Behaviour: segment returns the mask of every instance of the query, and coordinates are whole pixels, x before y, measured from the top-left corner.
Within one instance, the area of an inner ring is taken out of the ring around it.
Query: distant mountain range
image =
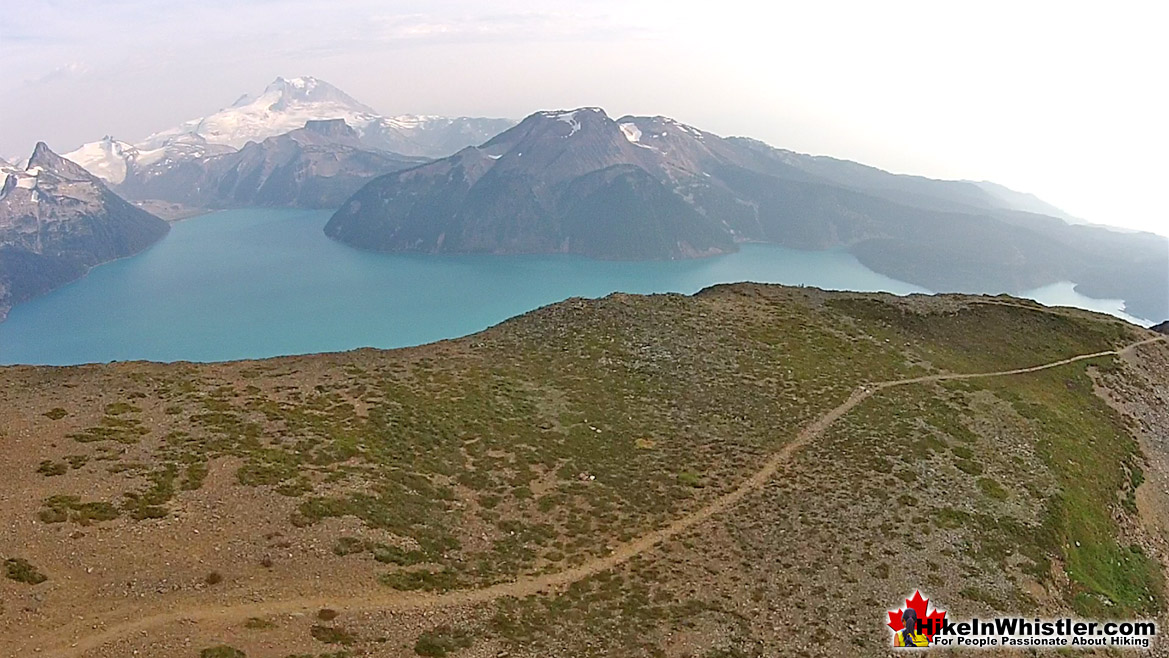
[[[16,166],[0,160],[0,320],[14,304],[57,287],[84,274],[91,266],[139,251],[165,235],[168,224],[117,195],[177,217],[200,209],[255,206],[334,208],[371,179],[481,142],[515,122],[504,119],[422,116],[384,117],[327,83],[306,77],[274,80],[261,94],[239,98],[231,107],[153,135],[134,145],[108,136],[60,157],[41,142],[27,163]]]
[[[248,142],[241,150],[176,161],[165,166],[142,169],[116,187],[119,193],[136,200],[158,199],[200,208],[218,208],[260,206],[285,206],[315,208],[335,208],[367,182],[383,174],[413,166],[429,160],[365,148],[355,130],[342,119],[309,120],[304,127],[258,142]]]
[[[306,76],[288,79],[279,76],[258,95],[243,95],[231,106],[204,117],[189,120],[177,126],[151,135],[130,148],[139,152],[135,157],[153,160],[159,157],[155,152],[175,144],[223,146],[220,151],[241,149],[249,140],[256,142],[303,127],[309,120],[342,119],[356,131],[362,144],[367,148],[429,158],[440,157],[453,153],[466,146],[480,143],[516,123],[510,119],[413,115],[383,116],[325,81]],[[63,155],[90,170],[104,169],[116,174],[106,180],[121,183],[116,173],[123,168],[116,161],[136,154],[113,152],[95,142]]]
[[[538,112],[514,126],[510,120],[408,116],[385,118],[326,82],[307,78],[277,79],[259,95],[242,97],[231,107],[130,144],[108,137],[60,157],[41,144],[27,166],[2,165],[5,215],[0,221],[0,305],[25,299],[78,275],[93,264],[140,249],[165,231],[152,216],[123,202],[109,189],[157,212],[252,206],[339,208],[324,229],[329,236],[354,246],[378,251],[517,253],[570,253],[609,259],[672,259],[702,257],[735,251],[742,242],[769,242],[802,249],[846,249],[874,271],[941,292],[1017,292],[1067,279],[1088,297],[1125,299],[1128,313],[1153,320],[1169,316],[1169,239],[1147,233],[1121,232],[1085,224],[1036,197],[989,182],[947,181],[893,174],[854,162],[787,151],[744,137],[725,138],[664,117],[628,116],[613,121],[601,108]]]
[[[152,135],[134,145],[108,136],[63,155],[106,181],[124,195],[135,200],[157,199],[205,208],[235,207],[246,205],[334,207],[368,179],[482,142],[515,123],[506,119],[406,115],[386,118],[328,83],[311,77],[278,78],[260,94],[243,96],[230,107]],[[323,129],[317,121],[343,122],[348,129]]]
[[[1125,299],[1130,313],[1151,319],[1169,316],[1169,240],[1147,233],[1126,234],[1095,227],[1069,225],[1065,219],[1035,212],[1052,209],[1037,199],[995,185],[897,175],[853,162],[787,152],[747,138],[724,138],[664,117],[626,117],[613,121],[599,107],[536,113],[485,143],[428,164],[386,175],[367,184],[342,206],[324,228],[328,235],[356,247],[385,251],[520,253],[576,253],[598,258],[638,259],[695,257],[734,251],[738,243],[761,240],[803,249],[847,248],[872,270],[939,291],[1014,292],[1069,279],[1087,296]]]
[[[44,143],[39,143],[24,167],[0,166],[0,319],[4,318],[12,305],[44,293],[81,276],[94,265],[136,253],[162,238],[170,228],[166,222],[128,203],[110,191],[101,180],[84,169],[52,152]]]
[[[156,149],[188,135],[197,135],[209,143],[241,148],[249,141],[258,141],[303,127],[308,120],[341,119],[356,130],[362,143],[368,148],[428,158],[447,156],[468,145],[477,144],[516,123],[510,119],[413,115],[386,117],[326,82],[309,76],[286,79],[279,76],[258,95],[244,95],[231,106],[208,116],[190,120],[173,128],[148,136],[141,145]]]

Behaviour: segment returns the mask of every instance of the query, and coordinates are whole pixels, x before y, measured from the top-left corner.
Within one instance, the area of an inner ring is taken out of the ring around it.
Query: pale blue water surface
[[[359,251],[328,239],[321,231],[331,212],[260,209],[217,212],[176,223],[168,236],[144,253],[94,268],[86,277],[40,298],[16,306],[0,327],[0,363],[65,364],[140,359],[160,361],[212,361],[343,350],[366,346],[387,348],[414,345],[472,333],[524,312],[574,296],[599,297],[615,291],[635,293],[673,292],[692,293],[712,284],[745,280],[903,294],[929,291],[874,273],[844,251],[799,251],[772,245],[744,245],[739,253],[702,260],[633,262],[601,261],[569,256],[393,255]]]

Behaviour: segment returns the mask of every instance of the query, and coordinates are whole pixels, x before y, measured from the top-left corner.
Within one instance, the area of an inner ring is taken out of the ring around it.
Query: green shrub
[[[988,477],[981,477],[976,481],[979,487],[986,496],[998,500],[1005,500],[1008,496],[1007,490],[1001,486],[998,482]]]
[[[349,536],[341,536],[336,542],[333,548],[334,555],[343,556],[361,553],[366,550],[366,546],[364,542],[357,538]]]
[[[42,522],[49,523],[57,523],[69,521],[83,525],[115,519],[119,516],[118,509],[110,503],[102,501],[82,502],[77,496],[59,495],[45,499],[44,506],[38,515]]]
[[[64,463],[51,460],[42,460],[37,468],[37,472],[47,477],[52,476],[57,476],[65,474],[68,470],[68,466]]]
[[[246,658],[246,653],[241,650],[235,648],[227,645],[218,645],[216,646],[203,649],[200,653],[200,658]]]
[[[375,560],[382,563],[394,564],[402,566],[415,564],[425,561],[425,556],[418,550],[405,551],[397,547],[381,544],[377,544],[372,547],[371,551]]]
[[[112,416],[121,415],[125,413],[136,413],[142,410],[131,404],[123,402],[107,404],[105,408],[105,413]]]
[[[356,643],[357,637],[342,628],[329,626],[317,625],[313,625],[310,630],[312,637],[318,641],[330,644],[339,644],[347,646]]]
[[[443,591],[457,586],[458,582],[457,573],[453,570],[448,568],[437,572],[426,570],[390,572],[379,577],[380,582],[395,589],[411,591],[412,590]]]
[[[6,577],[12,580],[31,585],[36,585],[47,581],[48,577],[37,570],[32,564],[25,560],[20,558],[10,558],[5,561],[5,573]]]
[[[420,635],[414,647],[414,651],[418,655],[430,658],[441,658],[448,654],[471,646],[472,640],[468,632],[462,629],[455,629],[448,625],[442,625]]]
[[[959,459],[955,464],[959,470],[970,475],[979,475],[983,472],[983,468],[980,463],[964,459]]]

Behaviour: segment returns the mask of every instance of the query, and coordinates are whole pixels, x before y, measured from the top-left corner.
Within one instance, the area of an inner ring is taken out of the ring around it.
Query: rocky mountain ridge
[[[0,188],[0,320],[13,305],[48,291],[81,276],[94,265],[138,252],[161,238],[170,226],[156,217],[128,203],[110,191],[101,180],[80,166],[54,153],[43,143],[38,143],[25,167],[5,167],[3,184]]]
[[[248,142],[241,150],[184,160],[164,167],[138,171],[115,188],[130,199],[141,200],[157,199],[199,208],[223,208],[257,206],[274,207],[335,208],[368,181],[383,174],[417,165],[426,160],[370,149],[364,145],[359,134],[342,119],[309,120],[302,128],[258,142]]]

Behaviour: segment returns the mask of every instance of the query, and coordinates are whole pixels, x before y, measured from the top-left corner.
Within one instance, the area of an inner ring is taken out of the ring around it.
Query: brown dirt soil
[[[915,387],[943,397],[966,381],[1036,373],[1116,355],[1143,369],[1165,358],[1166,350],[1142,348],[1165,338],[1152,336],[1118,349],[1100,350],[1036,365],[984,372],[930,374],[859,384],[836,405],[799,424],[800,430],[731,481],[704,490],[673,519],[624,540],[610,538],[574,563],[536,562],[517,577],[490,584],[432,592],[399,591],[370,581],[368,559],[338,558],[334,546],[340,536],[393,546],[416,546],[412,540],[345,514],[302,526],[288,523],[301,501],[263,487],[240,487],[236,477],[247,459],[229,454],[211,459],[201,486],[177,495],[167,517],[133,522],[48,524],[36,517],[48,481],[54,494],[72,494],[87,500],[107,500],[148,481],[141,469],[102,473],[94,468],[108,452],[81,449],[67,436],[102,422],[101,408],[122,399],[128,379],[108,376],[102,366],[73,369],[19,369],[7,376],[37,390],[38,412],[60,407],[71,410],[45,434],[46,422],[22,408],[0,406],[0,429],[7,461],[0,471],[0,556],[27,554],[51,579],[33,589],[0,581],[3,656],[198,656],[203,648],[224,642],[255,656],[323,655],[341,651],[364,656],[414,655],[420,633],[445,626],[476,630],[481,636],[457,656],[546,655],[607,655],[604,643],[580,637],[579,653],[558,648],[519,650],[500,619],[554,609],[557,600],[575,601],[583,590],[601,593],[611,586],[634,598],[644,583],[671,581],[662,590],[680,602],[691,597],[689,622],[657,634],[652,642],[670,656],[770,655],[758,638],[783,638],[799,619],[799,610],[777,611],[763,602],[783,592],[822,588],[849,581],[851,570],[863,563],[869,588],[886,589],[872,573],[909,569],[893,556],[875,553],[833,568],[835,576],[814,571],[830,561],[817,549],[839,542],[809,520],[832,511],[819,505],[858,505],[829,498],[801,499],[801,488],[824,486],[814,474],[823,449],[837,440],[840,421],[866,403]],[[1142,445],[1151,462],[1146,481],[1169,493],[1169,449],[1162,445],[1169,421],[1134,390],[1115,403],[1124,413],[1146,419]],[[311,396],[310,373],[335,371],[355,363],[343,354],[259,364],[264,368],[289,370],[287,390]],[[1164,546],[1169,536],[1159,518],[1169,499],[1145,485],[1136,492],[1139,511],[1131,520]],[[773,533],[802,526],[806,534],[770,568],[761,564],[758,544],[787,545]],[[78,478],[41,475],[38,464],[84,452],[90,458]],[[187,372],[193,381],[214,375],[240,389],[258,382],[240,374],[243,365],[225,364]],[[166,400],[134,399],[146,427],[168,426]],[[414,349],[406,360],[451,359],[467,350],[463,342]],[[150,463],[148,445],[114,445],[114,464]],[[962,539],[943,530],[926,540],[939,555],[957,549]],[[809,642],[784,642],[793,655],[839,655]],[[134,363],[135,378],[171,377],[171,367]],[[562,486],[537,468],[531,489],[540,497]],[[1030,582],[1020,586],[1048,605],[1055,601],[1052,586]],[[332,643],[315,638],[314,626],[341,630]],[[882,655],[890,652],[857,639],[857,654]],[[761,507],[786,517],[766,524],[751,511]],[[341,613],[326,623],[314,616],[324,607]],[[492,529],[473,518],[465,525],[479,535]],[[919,478],[952,465],[928,462]],[[355,412],[365,416],[367,399],[353,395]],[[1006,580],[997,592],[978,594],[990,601],[1011,589]],[[613,602],[595,598],[594,608],[602,610]],[[208,584],[211,572],[222,574],[221,583]],[[886,606],[888,595],[866,605]],[[855,419],[849,432],[863,427],[863,419]],[[338,486],[322,481],[318,492]],[[1033,311],[1031,306],[991,302]],[[881,525],[864,532],[889,532]],[[637,611],[624,611],[635,624]],[[272,390],[274,379],[259,386]]]

